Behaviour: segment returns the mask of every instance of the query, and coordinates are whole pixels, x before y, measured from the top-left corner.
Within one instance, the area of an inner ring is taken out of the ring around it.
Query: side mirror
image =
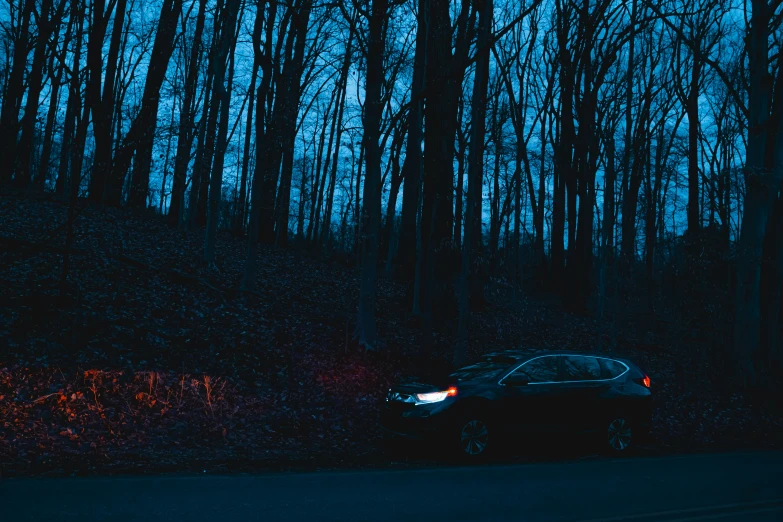
[[[529,379],[525,377],[521,376],[509,376],[503,380],[503,384],[509,386],[524,386],[529,383]]]

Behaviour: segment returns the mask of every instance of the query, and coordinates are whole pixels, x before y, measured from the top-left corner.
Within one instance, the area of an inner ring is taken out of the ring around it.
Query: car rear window
[[[600,365],[595,357],[585,356],[563,356],[564,380],[567,381],[595,380],[601,379],[602,371]]]
[[[618,361],[610,359],[606,359],[600,358],[599,361],[602,371],[602,378],[607,379],[612,379],[617,377],[623,374],[628,368],[622,363]]]

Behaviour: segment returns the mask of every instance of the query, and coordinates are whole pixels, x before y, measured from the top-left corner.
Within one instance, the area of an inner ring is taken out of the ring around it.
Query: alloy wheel
[[[461,434],[461,446],[465,454],[473,456],[479,455],[485,452],[487,445],[489,432],[486,424],[482,421],[473,419],[469,421],[462,427]]]
[[[632,436],[631,426],[624,418],[619,418],[612,421],[609,425],[607,433],[609,446],[616,451],[623,451],[630,445]]]

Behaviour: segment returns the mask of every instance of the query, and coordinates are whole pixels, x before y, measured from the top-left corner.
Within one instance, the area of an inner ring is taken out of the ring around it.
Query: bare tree
[[[190,159],[191,149],[194,135],[192,130],[194,121],[195,98],[200,65],[199,57],[201,53],[202,37],[204,27],[206,10],[206,0],[199,0],[195,29],[191,46],[189,59],[186,65],[186,78],[184,86],[184,95],[180,115],[176,155],[174,167],[171,199],[168,216],[170,225],[184,226],[184,204],[186,181],[186,172]],[[183,34],[185,29],[183,20]]]
[[[173,49],[176,23],[182,8],[182,0],[165,0],[162,6],[146,79],[142,104],[139,112],[134,120],[128,133],[116,153],[114,164],[107,181],[106,204],[119,205],[122,198],[122,189],[125,177],[138,147],[142,145],[146,148],[154,135],[161,88]],[[129,204],[136,207],[145,207],[149,185],[149,172],[142,167],[134,168],[134,178],[132,182]]]
[[[226,63],[229,53],[236,45],[237,34],[236,30],[237,20],[241,5],[241,0],[227,0],[220,21],[220,39],[217,45],[215,54],[211,63],[214,69],[213,76],[214,85],[213,92],[212,110],[218,112],[219,106],[219,121],[217,131],[217,141],[209,188],[209,204],[205,237],[204,260],[210,266],[215,265],[215,252],[217,228],[220,217],[220,206],[222,195],[223,172],[228,133],[229,115],[233,77],[233,60],[229,60],[230,65]],[[225,74],[228,67],[228,74],[227,84]]]

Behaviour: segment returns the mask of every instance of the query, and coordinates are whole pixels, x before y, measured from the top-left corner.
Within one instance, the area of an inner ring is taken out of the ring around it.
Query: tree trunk
[[[366,171],[363,198],[364,202],[362,215],[361,260],[360,291],[357,330],[359,345],[368,350],[375,350],[377,337],[375,315],[377,284],[377,263],[378,259],[381,206],[381,151],[379,145],[380,124],[383,108],[381,89],[384,79],[383,67],[385,42],[384,33],[385,20],[387,16],[387,0],[374,0],[369,18],[369,32],[367,46],[367,66],[364,126],[364,143],[366,163]]]
[[[81,25],[83,18],[82,6],[77,0],[71,3],[71,11],[70,16],[75,19],[74,28],[76,37],[73,55],[73,63],[69,85],[69,93],[66,111],[64,128],[61,146],[58,173],[55,184],[55,193],[66,200],[69,196],[68,183],[71,153],[73,142],[74,128],[78,116],[81,100],[79,71],[80,67],[83,32]]]
[[[416,43],[411,91],[411,104],[408,120],[408,133],[405,158],[402,169],[402,176],[404,180],[397,263],[400,277],[410,282],[413,278],[416,264],[417,220],[420,197],[419,192],[421,183],[423,108],[423,95],[425,84],[425,71],[427,67],[427,57],[429,0],[418,0]]]
[[[699,157],[698,150],[699,128],[699,81],[701,73],[701,61],[694,53],[694,59],[690,89],[686,106],[689,124],[688,135],[688,198],[687,211],[688,233],[692,236],[696,236],[701,228],[701,217],[699,205]]]
[[[779,162],[770,166],[766,162],[770,145],[779,149],[783,144],[783,130],[780,116],[773,122],[776,128],[770,129],[770,109],[777,115],[781,113],[780,98],[775,98],[776,107],[772,107],[768,49],[769,23],[772,13],[767,0],[751,0],[752,11],[749,32],[746,42],[749,67],[749,104],[748,133],[745,168],[746,186],[743,215],[738,246],[736,299],[734,333],[734,366],[740,384],[746,387],[755,386],[758,381],[757,360],[760,343],[760,278],[763,242],[776,191],[780,190],[782,169],[779,160],[779,154],[771,154]],[[783,79],[783,69],[778,68],[778,87]],[[774,142],[770,138],[770,133],[777,136]]]
[[[196,151],[191,178],[191,188],[189,197],[187,217],[187,227],[195,227],[197,224],[200,196],[200,191],[205,190],[203,187],[202,177],[206,177],[204,173],[206,169],[204,155],[205,157],[205,143],[211,103],[212,89],[212,68],[209,66],[204,93],[204,97],[201,118],[199,122]],[[188,160],[191,152],[187,151]]]
[[[30,18],[35,5],[35,0],[24,0],[20,18],[21,22],[17,38],[13,42],[13,57],[10,66],[10,73],[6,84],[0,117],[0,155],[3,159],[0,169],[0,184],[6,184],[10,183],[16,162],[19,117],[24,91],[24,76],[27,65],[27,56],[30,37],[29,32]]]
[[[255,133],[256,161],[253,175],[247,239],[246,258],[240,288],[245,291],[251,291],[255,288],[256,268],[260,230],[264,168],[262,155],[266,135],[265,131],[266,119],[266,106],[265,101],[269,93],[273,72],[272,62],[273,46],[273,34],[277,10],[278,2],[270,2],[267,17],[266,35],[263,48],[259,40],[254,41],[254,52],[262,56],[261,60],[263,75],[256,94],[257,102],[256,106]],[[259,9],[256,16],[263,16],[263,11]]]
[[[632,177],[631,167],[634,148],[633,137],[633,122],[632,118],[633,98],[635,47],[637,0],[632,0],[631,19],[632,28],[629,43],[628,61],[626,71],[626,87],[625,130],[623,164],[622,198],[623,202],[622,213],[622,238],[621,253],[626,264],[631,265],[635,254],[635,227],[636,199],[635,194],[639,193],[634,191],[632,196],[628,194],[628,183]]]
[[[425,129],[424,182],[424,192],[422,214],[421,248],[422,264],[420,275],[420,308],[425,328],[431,328],[435,303],[441,296],[445,302],[446,286],[452,266],[450,258],[453,215],[451,205],[453,181],[453,171],[451,167],[454,158],[453,145],[456,130],[450,119],[450,95],[455,83],[452,54],[452,30],[449,13],[450,3],[446,0],[429,0],[429,18],[427,72],[427,88],[428,96],[424,111],[427,124]],[[456,110],[453,116],[456,122]]]
[[[299,195],[297,219],[297,223],[296,240],[298,244],[302,244],[304,240],[305,207],[307,186],[307,158],[305,153],[302,158],[301,162],[301,166],[299,190]]]
[[[123,184],[134,154],[139,147],[147,147],[154,136],[161,88],[174,46],[176,23],[182,9],[182,0],[164,0],[162,6],[146,79],[141,108],[116,155],[116,159],[110,175],[106,204],[117,206],[121,203]],[[134,175],[129,202],[132,206],[143,207],[146,203],[149,182],[148,171],[134,169]]]
[[[200,227],[206,224],[209,202],[209,190],[211,185],[212,165],[214,161],[215,149],[215,144],[220,113],[220,98],[214,87],[214,79],[213,81],[212,96],[210,104],[209,113],[206,122],[206,129],[204,139],[204,148],[200,157],[200,185],[198,193],[198,200],[195,209],[195,219],[193,224]]]
[[[353,44],[353,30],[350,33],[343,60],[338,89],[337,117],[335,123],[336,126],[334,130],[335,136],[334,151],[331,150],[332,140],[330,134],[329,147],[329,151],[327,158],[326,170],[331,172],[321,235],[321,241],[324,245],[329,241],[331,226],[331,220],[333,203],[336,181],[338,173],[338,163],[342,137],[343,127],[342,123],[347,95],[347,89],[348,73],[350,69],[351,59]],[[356,27],[358,14],[355,14],[351,22],[352,27]],[[329,166],[329,153],[331,154],[331,169]],[[357,206],[358,204],[358,193],[357,195]]]
[[[455,204],[454,231],[454,239],[455,251],[461,251],[462,245],[463,210],[464,190],[465,160],[465,155],[468,144],[468,141],[461,130],[463,121],[464,103],[464,95],[460,97],[458,113],[458,118],[457,139],[458,143],[457,154],[457,174]]]
[[[311,197],[310,219],[308,225],[307,239],[317,245],[320,226],[320,218],[324,195],[324,191],[327,175],[325,165],[322,171],[322,161],[327,129],[330,115],[333,107],[339,97],[339,93],[333,93],[324,115],[319,143],[316,156],[316,160],[315,175],[313,183],[313,191]],[[333,117],[330,121],[334,122]]]
[[[40,9],[40,13],[37,21],[38,29],[30,71],[27,80],[27,93],[24,114],[21,123],[21,135],[18,145],[18,153],[16,160],[15,184],[18,189],[29,189],[32,180],[31,171],[36,124],[40,101],[40,95],[43,88],[47,44],[53,27],[59,20],[54,22],[50,19],[52,4],[52,0],[42,0]],[[53,15],[57,17],[63,14],[60,12]],[[59,4],[63,7],[64,3]]]
[[[229,117],[234,68],[233,52],[238,34],[236,30],[238,14],[242,4],[242,0],[227,0],[226,4],[222,13],[221,35],[212,64],[214,68],[213,108],[216,112],[219,104],[219,120],[217,132],[217,141],[210,180],[209,195],[209,202],[205,236],[204,261],[209,266],[214,266],[215,262],[216,237],[220,216],[220,207],[222,196],[222,186],[225,154],[227,145]],[[225,84],[226,60],[230,50],[232,54],[228,66],[228,80]]]
[[[540,141],[541,145],[540,156],[538,198],[538,205],[535,209],[536,238],[535,243],[536,256],[539,269],[545,274],[546,264],[544,234],[544,229],[546,193],[546,118],[545,109],[542,108]]]
[[[194,124],[193,111],[197,84],[200,67],[199,58],[201,53],[202,35],[205,21],[206,5],[206,0],[199,0],[199,4],[193,41],[190,51],[190,56],[184,88],[184,95],[179,122],[177,146],[172,183],[171,201],[169,206],[168,219],[169,225],[180,227],[185,225],[184,203],[186,184],[186,175],[190,157],[193,140],[193,134],[192,129]],[[198,186],[198,179],[191,182]]]
[[[116,72],[126,8],[126,0],[117,0],[104,84],[101,93],[102,65],[102,52],[105,34],[111,12],[104,13],[104,0],[98,0],[93,7],[93,17],[96,22],[91,33],[88,45],[88,67],[90,71],[90,79],[88,83],[87,96],[92,112],[95,146],[95,155],[90,180],[88,198],[92,201],[103,201],[106,189],[106,179],[111,169],[112,157],[112,129],[115,95],[114,88],[116,77]]]
[[[365,150],[363,140],[360,145],[358,168],[356,169],[356,173],[354,213],[355,228],[354,235],[353,252],[358,253],[360,248],[361,220],[361,204],[362,200],[361,193],[361,188],[362,170],[364,163],[364,158]],[[329,204],[328,208],[331,209],[331,202],[334,195],[334,185],[332,185],[329,195]],[[326,233],[328,238],[329,230]],[[328,215],[331,216],[331,210]],[[336,178],[332,177],[333,181]]]
[[[402,182],[401,170],[399,161],[404,135],[404,125],[400,124],[395,130],[395,136],[392,143],[392,149],[390,154],[391,172],[391,179],[386,214],[383,238],[383,242],[386,261],[385,271],[388,276],[392,276],[393,244],[394,232],[396,216],[396,208],[400,186]]]
[[[281,246],[286,246],[288,241],[288,230],[290,210],[290,198],[297,117],[300,100],[301,81],[307,32],[310,17],[312,0],[303,0],[292,25],[292,31],[296,31],[297,35],[290,75],[287,75],[286,84],[286,95],[290,98],[286,107],[287,112],[284,116],[284,124],[281,130],[283,137],[282,147],[284,152],[281,177],[276,206],[276,245]]]
[[[254,93],[256,80],[260,63],[255,59],[251,76],[248,97],[248,110],[246,118],[246,129],[241,170],[240,191],[238,203],[238,207],[236,210],[234,223],[232,227],[235,233],[241,233],[245,225],[245,202],[247,198],[247,184],[249,168],[249,162],[251,154],[251,142],[253,119],[253,110],[255,98]],[[259,27],[258,31],[260,36],[261,29]],[[259,24],[257,16],[256,24]]]
[[[275,239],[275,203],[280,171],[283,149],[285,119],[290,113],[287,105],[292,99],[283,92],[279,92],[281,86],[285,90],[290,84],[289,78],[297,64],[293,63],[294,47],[297,31],[293,28],[288,31],[285,45],[283,70],[279,80],[276,84],[278,91],[274,98],[274,108],[262,153],[257,156],[264,168],[264,174],[262,186],[262,197],[260,205],[261,217],[259,233],[259,238],[263,243],[272,244]],[[289,8],[292,18],[300,5],[301,0]]]
[[[480,233],[484,144],[486,129],[486,114],[489,68],[490,48],[489,41],[492,29],[493,7],[493,0],[484,0],[479,21],[476,68],[471,103],[471,118],[472,124],[468,155],[468,188],[465,217],[464,240],[461,256],[461,271],[459,281],[459,317],[457,337],[458,341],[455,349],[453,362],[455,366],[462,365],[466,359],[467,339],[469,328],[471,287],[472,269],[476,255],[476,245],[480,243]],[[500,153],[496,145],[496,156]]]
[[[55,73],[54,56],[50,57],[50,81],[51,85],[50,100],[45,127],[44,140],[38,171],[34,183],[37,191],[42,192],[45,190],[46,184],[48,178],[55,127],[56,118],[60,100],[60,89],[62,82],[62,77],[63,69],[62,65],[56,68]],[[68,39],[68,35],[66,35],[66,40]]]

